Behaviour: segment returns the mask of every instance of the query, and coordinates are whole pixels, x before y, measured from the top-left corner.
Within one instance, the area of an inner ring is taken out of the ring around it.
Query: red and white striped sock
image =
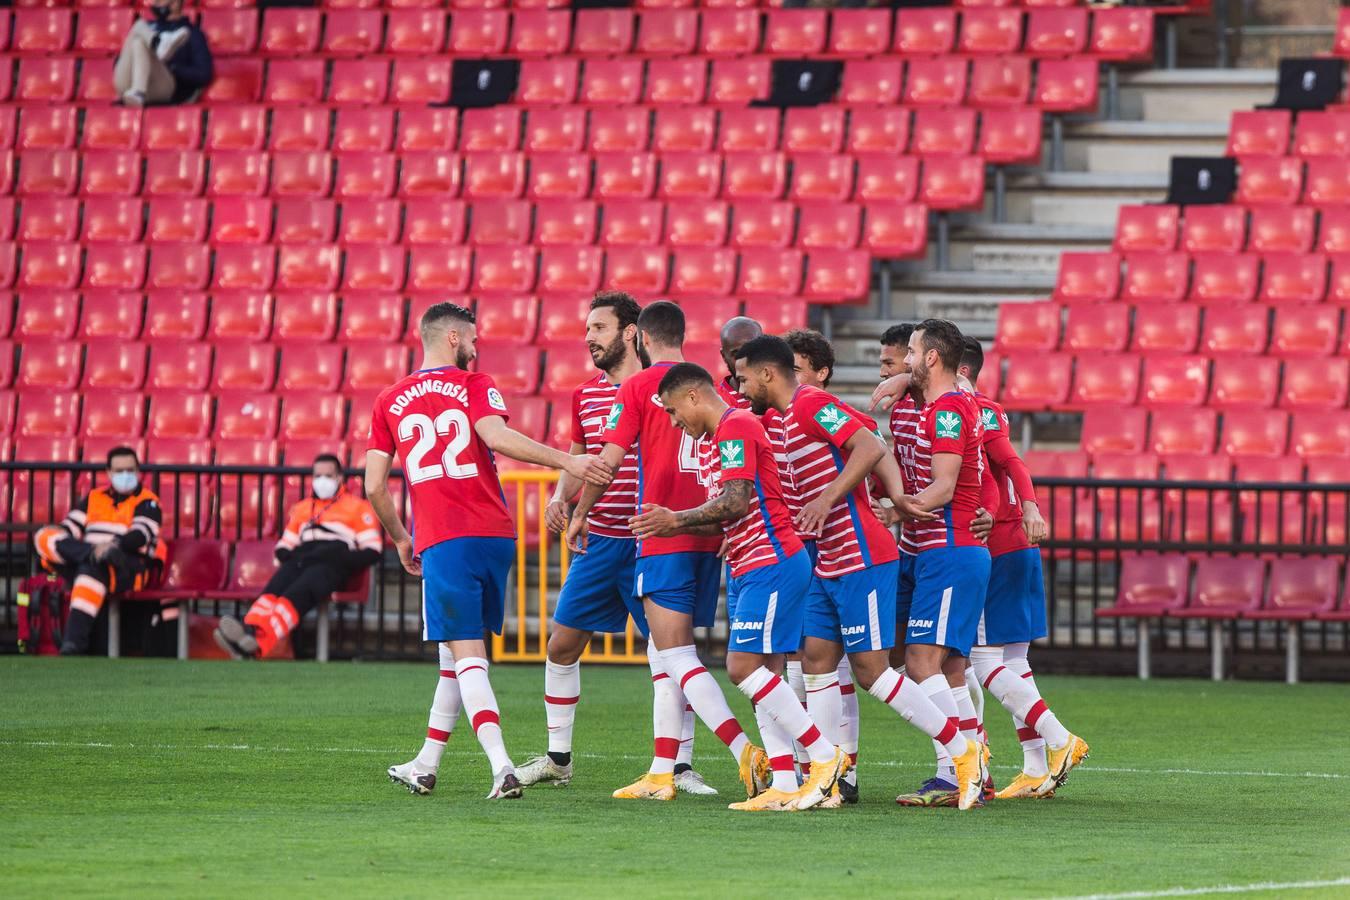
[[[684,705],[684,709],[681,719],[679,746],[675,761],[676,769],[685,766],[692,768],[692,760],[694,748],[696,717],[693,709],[681,691],[678,698]]]
[[[959,726],[964,736],[971,741],[979,741],[979,723],[971,696],[962,675],[959,684],[951,687],[951,694],[958,710]]]
[[[1049,747],[1062,747],[1068,741],[1069,733],[1049,709],[1034,686],[1007,667],[1003,662],[1003,647],[990,647],[986,648],[976,648],[971,652],[977,673],[982,683],[1015,719],[1021,719],[1047,741]]]
[[[464,708],[468,713],[476,736],[488,758],[495,779],[507,773],[514,773],[514,768],[504,745],[498,706],[488,676],[488,661],[480,656],[456,660],[456,674]]]
[[[447,743],[461,711],[462,702],[455,670],[455,660],[449,649],[442,644],[437,646],[439,651],[439,676],[429,715],[427,733],[423,746],[415,761],[418,769],[433,773],[437,772]]]
[[[793,742],[786,731],[762,706],[756,705],[755,712],[761,738],[765,750],[769,757],[772,774],[772,788],[789,793],[795,792],[799,786],[797,780],[792,750]]]
[[[967,750],[967,744],[955,722],[934,702],[934,698],[918,684],[892,669],[886,669],[870,688],[869,693],[893,709],[905,720],[940,743],[949,754],[955,756],[964,754]],[[946,689],[946,678],[939,674],[928,679],[926,683],[939,679],[950,703],[950,691]]]
[[[548,723],[548,751],[550,756],[556,753],[572,754],[572,727],[577,719],[577,701],[581,699],[581,660],[567,666],[560,665],[550,659],[544,663],[544,716]]]
[[[1024,754],[1023,771],[1030,776],[1043,776],[1049,774],[1045,750],[1045,740],[1022,720],[1014,716],[1013,720]],[[1004,645],[1004,664],[1008,669],[1022,678],[1024,683],[1040,697],[1027,656],[1029,644],[1024,642]]]
[[[738,762],[743,750],[749,743],[742,728],[731,711],[717,682],[700,661],[693,644],[659,651],[661,662],[666,672],[676,683],[697,715],[729,749]]]
[[[653,760],[649,770],[653,774],[672,774],[676,765],[678,755],[682,749],[681,732],[687,704],[675,681],[666,674],[654,644],[648,641],[648,656],[653,685]]]
[[[787,660],[785,664],[784,679],[792,690],[803,708],[807,709],[807,698],[801,660]],[[809,771],[809,755],[804,747],[794,741],[793,746],[796,759],[803,772]]]
[[[767,713],[787,734],[790,740],[795,740],[806,748],[813,764],[827,764],[834,758],[835,745],[823,737],[821,730],[807,713],[801,707],[794,694],[784,681],[765,667],[760,666],[736,686],[755,703],[757,712]]]
[[[815,722],[826,740],[835,743],[842,741],[842,722],[843,712],[842,699],[839,689],[837,671],[819,674],[805,674],[804,679],[807,702],[807,711],[812,721]],[[809,755],[808,764],[804,772],[809,772]]]
[[[841,698],[842,714],[839,738],[839,746],[847,753],[852,764],[856,764],[859,750],[859,734],[860,716],[858,699],[848,659],[844,657],[837,670],[837,675]]]

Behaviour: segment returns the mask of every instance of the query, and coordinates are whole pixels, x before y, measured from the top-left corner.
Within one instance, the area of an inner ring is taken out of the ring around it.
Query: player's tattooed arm
[[[735,480],[726,483],[721,495],[696,508],[677,512],[652,504],[644,504],[641,513],[629,521],[635,535],[640,538],[667,537],[679,534],[694,534],[712,536],[723,534],[722,523],[738,519],[748,511],[753,485],[747,480]]]

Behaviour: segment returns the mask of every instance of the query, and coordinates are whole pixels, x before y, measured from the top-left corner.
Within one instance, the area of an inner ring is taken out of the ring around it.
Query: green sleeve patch
[[[941,439],[957,439],[961,436],[962,424],[962,419],[956,412],[945,410],[936,415],[936,438]]]
[[[988,431],[1003,431],[999,418],[992,409],[986,407],[981,409],[981,418],[984,429]]]
[[[815,414],[814,419],[828,434],[834,435],[841,429],[848,420],[848,416],[834,404],[830,402]]]
[[[617,428],[624,406],[622,403],[615,402],[612,406],[607,420],[606,427],[609,431]]]
[[[721,469],[730,469],[739,468],[745,465],[745,449],[743,440],[727,440],[718,443]]]

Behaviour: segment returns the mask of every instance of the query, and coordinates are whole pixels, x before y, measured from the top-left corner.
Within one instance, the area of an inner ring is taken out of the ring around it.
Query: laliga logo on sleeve
[[[490,408],[504,412],[508,409],[507,408],[502,395],[496,388],[490,388],[487,395]]]
[[[831,435],[836,434],[843,426],[848,419],[843,412],[831,403],[822,408],[814,417],[817,423]]]
[[[981,415],[982,423],[985,430],[996,431],[1001,430],[1001,425],[998,417],[991,408],[981,408]]]
[[[611,408],[606,424],[606,428],[611,430],[616,428],[624,407],[622,403],[615,403]]]
[[[718,445],[722,469],[740,468],[744,463],[744,444],[742,440],[720,441]]]
[[[960,437],[962,424],[960,416],[950,411],[943,411],[936,416],[936,437],[942,439],[955,439]]]

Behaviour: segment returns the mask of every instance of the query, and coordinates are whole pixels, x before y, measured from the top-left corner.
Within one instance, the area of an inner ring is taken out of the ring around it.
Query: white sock
[[[805,710],[807,707],[807,698],[801,660],[786,660],[784,678]],[[797,761],[805,772],[809,764],[809,755],[803,746],[794,741],[793,746]]]
[[[816,723],[824,739],[835,744],[842,740],[842,699],[839,691],[837,671],[821,674],[805,674],[804,679],[807,701],[807,711],[812,721]]]
[[[987,745],[988,741],[987,733],[984,726],[984,705],[985,701],[984,692],[972,666],[967,666],[965,670],[965,678],[966,688],[970,695],[973,705],[977,722],[977,729],[979,740]]]
[[[1021,719],[1014,716],[1013,720],[1024,754],[1023,771],[1030,776],[1041,776],[1048,775],[1048,766],[1045,750],[1045,740]],[[1022,678],[1024,684],[1040,696],[1027,656],[1030,644],[1023,642],[1004,645],[1004,664],[1008,669]]]
[[[654,644],[648,641],[648,656],[653,685],[653,714],[654,756],[649,772],[656,774],[669,774],[673,773],[681,746],[681,729],[685,715],[686,700],[673,680],[665,672]]]
[[[700,661],[693,644],[659,651],[661,662],[666,672],[676,683],[697,715],[723,742],[739,762],[742,750],[750,743],[727,703],[720,686]]]
[[[978,647],[973,649],[971,658],[981,682],[1014,718],[1021,719],[1047,741],[1048,746],[1055,748],[1063,747],[1068,741],[1069,733],[1048,708],[1035,689],[1025,683],[1024,679],[1006,667],[1003,662],[1003,647]]]
[[[950,687],[952,696],[957,708],[959,721],[958,726],[968,741],[979,741],[978,727],[979,725],[972,699],[963,676],[960,685]]]
[[[812,763],[827,764],[834,758],[835,746],[824,738],[821,731],[796,699],[791,690],[782,679],[762,665],[736,686],[755,704],[756,712],[765,712],[780,726],[789,737],[806,747]]]
[[[422,771],[436,773],[448,740],[458,718],[462,705],[453,656],[448,648],[439,644],[439,676],[429,716],[427,734],[424,744],[415,761],[417,768]]]
[[[764,748],[769,757],[772,774],[771,788],[789,793],[795,792],[799,786],[797,781],[792,750],[792,741],[787,732],[763,706],[755,705],[756,718]]]
[[[837,670],[837,674],[841,696],[842,712],[839,746],[848,754],[851,763],[856,764],[859,750],[859,724],[860,716],[858,699],[848,659],[844,657]]]
[[[920,685],[891,669],[886,669],[870,688],[869,693],[896,711],[903,719],[941,743],[950,755],[959,756],[967,752],[966,741],[956,726]],[[940,679],[945,687],[945,678],[939,674],[928,680]],[[950,703],[950,690],[946,692]]]
[[[514,773],[514,768],[504,746],[498,707],[488,676],[488,660],[481,658],[459,659],[456,664],[456,673],[464,707],[468,713],[476,736],[487,756],[495,779],[499,779],[505,774]]]
[[[678,697],[685,707],[681,719],[679,746],[675,762],[677,767],[684,765],[692,767],[692,760],[694,749],[694,744],[696,717],[692,707],[687,700],[681,691]]]
[[[574,722],[580,691],[580,661],[569,665],[560,665],[548,659],[545,670],[545,701],[548,736],[548,753],[571,754]]]

